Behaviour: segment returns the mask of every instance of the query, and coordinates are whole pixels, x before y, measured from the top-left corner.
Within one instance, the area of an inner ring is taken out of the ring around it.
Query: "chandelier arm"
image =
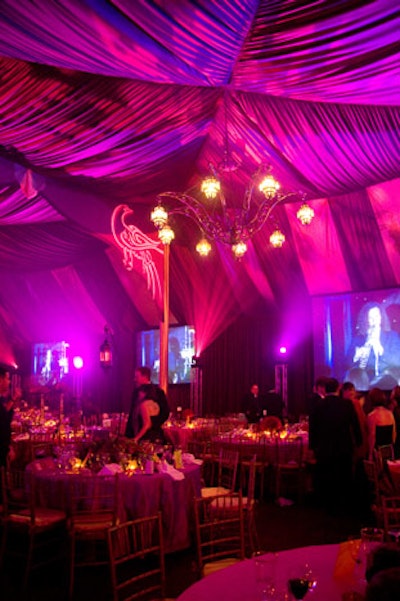
[[[262,202],[259,207],[253,218],[248,222],[247,227],[248,232],[249,236],[251,236],[259,231],[264,225],[272,212],[277,205],[281,203],[288,198],[297,194],[295,192],[291,192],[284,195],[278,195],[276,199],[270,205],[271,199],[267,199]]]
[[[158,195],[157,199],[168,198],[179,202],[183,205],[169,210],[169,214],[180,214],[190,218],[195,222],[200,229],[204,231],[206,235],[215,240],[230,244],[230,231],[226,231],[224,222],[218,215],[211,218],[206,209],[200,201],[193,197],[186,194],[178,194],[174,192],[165,192]]]
[[[252,178],[249,184],[246,189],[243,201],[243,211],[246,215],[249,213],[251,205],[251,201],[256,183],[256,176],[258,176],[258,171]]]
[[[225,218],[226,212],[226,199],[222,188],[220,188],[219,193],[220,202],[223,215]],[[219,175],[213,163],[209,163],[209,169],[215,179],[219,181]]]

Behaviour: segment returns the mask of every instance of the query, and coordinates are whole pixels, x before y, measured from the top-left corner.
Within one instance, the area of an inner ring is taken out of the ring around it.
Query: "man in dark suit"
[[[344,513],[348,509],[352,497],[353,481],[352,461],[354,450],[354,445],[358,446],[362,445],[362,438],[359,421],[351,400],[339,397],[339,383],[335,378],[330,378],[325,382],[326,397],[318,404],[310,415],[309,428],[309,445],[315,454],[316,464],[316,491],[322,503],[334,513]]]
[[[313,392],[310,396],[308,400],[308,414],[310,415],[314,410],[317,405],[324,399],[326,395],[326,391],[325,386],[326,382],[329,378],[326,376],[319,376],[315,381]]]
[[[260,420],[263,415],[263,410],[266,410],[265,398],[260,396],[259,392],[259,388],[258,384],[253,384],[250,389],[249,393],[244,396],[242,402],[242,411],[246,416],[248,423],[256,423]]]

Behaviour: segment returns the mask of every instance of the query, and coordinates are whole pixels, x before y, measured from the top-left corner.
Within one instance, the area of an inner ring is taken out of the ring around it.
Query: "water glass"
[[[277,560],[278,556],[277,553],[267,552],[269,553],[257,553],[254,557],[255,575],[256,585],[258,597],[260,601],[266,601],[273,598],[276,588],[276,578]]]
[[[360,534],[361,540],[361,544],[360,546],[363,554],[367,557],[372,550],[384,542],[384,530],[380,528],[372,527],[361,528]]]
[[[356,573],[357,573],[360,581],[365,585],[366,581],[365,575],[369,566],[368,564],[371,552],[384,541],[384,530],[380,528],[368,527],[361,529],[360,534],[361,541],[359,547]]]

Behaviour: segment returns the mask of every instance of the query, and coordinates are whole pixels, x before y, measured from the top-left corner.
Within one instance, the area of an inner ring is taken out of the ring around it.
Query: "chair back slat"
[[[241,492],[224,495],[220,495],[210,498],[196,498],[194,502],[196,531],[196,539],[198,570],[200,575],[204,575],[204,567],[208,563],[227,558],[245,559],[244,525],[242,498]]]
[[[165,590],[165,572],[164,545],[162,529],[161,513],[156,515],[126,522],[108,530],[108,543],[113,597],[113,601],[130,601],[149,598],[150,594],[153,598],[157,593],[163,598]]]

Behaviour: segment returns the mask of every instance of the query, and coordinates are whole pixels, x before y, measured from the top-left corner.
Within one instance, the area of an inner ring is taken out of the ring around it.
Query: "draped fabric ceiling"
[[[176,220],[176,238],[171,253],[171,321],[195,324],[201,349],[261,297],[268,303],[320,294],[391,287],[400,284],[400,54],[399,50],[400,8],[391,0],[333,2],[285,0],[123,0],[3,1],[0,18],[0,254],[1,258],[0,317],[3,341],[3,361],[11,357],[14,346],[48,339],[67,338],[82,330],[101,339],[104,324],[128,334],[158,323],[159,311],[147,294],[145,282],[137,273],[124,270],[121,253],[111,237],[110,217],[117,204],[131,207],[136,225],[150,235],[149,213],[159,192],[193,190],[212,164],[222,161],[227,126],[229,147],[240,167],[232,174],[230,203],[241,203],[244,186],[260,164],[268,164],[285,191],[304,191],[317,216],[309,227],[300,226],[295,216],[301,199],[295,195],[278,207],[262,230],[255,235],[242,262],[234,262],[229,249],[220,245],[204,263],[194,256],[194,228],[183,218]],[[267,241],[276,224],[285,232],[286,244],[280,249],[272,249]]]

